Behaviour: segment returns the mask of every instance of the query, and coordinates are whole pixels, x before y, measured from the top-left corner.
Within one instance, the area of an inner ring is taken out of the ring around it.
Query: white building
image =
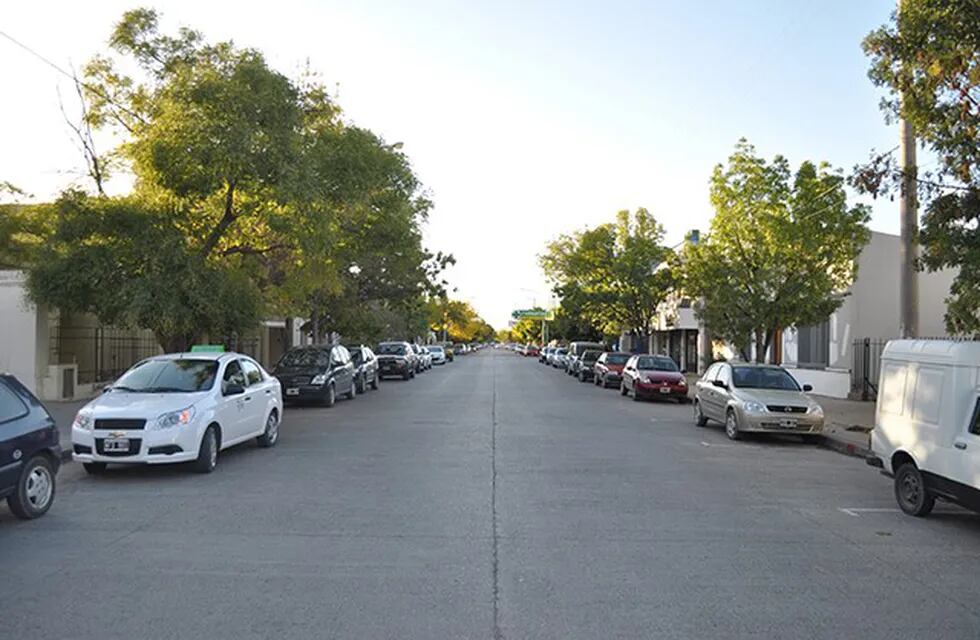
[[[813,385],[815,393],[837,397],[846,397],[852,392],[859,392],[863,381],[865,339],[869,340],[868,377],[872,384],[877,384],[877,359],[885,341],[899,337],[899,302],[900,236],[872,231],[871,238],[859,257],[857,277],[841,307],[825,322],[817,326],[785,330],[782,335],[782,364],[790,369],[799,382]],[[950,286],[956,274],[954,269],[938,272],[922,272],[918,274],[919,302],[919,335],[925,337],[946,337],[944,317]]]

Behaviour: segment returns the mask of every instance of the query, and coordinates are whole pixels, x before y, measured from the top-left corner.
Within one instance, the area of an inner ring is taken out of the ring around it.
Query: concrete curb
[[[822,436],[819,446],[850,456],[862,458],[866,458],[871,452],[869,448],[860,446],[853,443],[845,442],[826,436]]]

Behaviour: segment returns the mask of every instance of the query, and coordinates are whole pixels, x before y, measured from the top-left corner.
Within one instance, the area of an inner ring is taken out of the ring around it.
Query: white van
[[[909,515],[924,516],[931,511],[937,498],[953,502],[980,512],[980,341],[920,340],[893,340],[887,344],[882,354],[874,428],[871,435],[872,454],[868,459],[869,464],[881,468],[895,480],[895,495],[900,508]]]

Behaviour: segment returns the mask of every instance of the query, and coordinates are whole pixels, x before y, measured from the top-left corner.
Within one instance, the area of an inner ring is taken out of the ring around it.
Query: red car
[[[619,387],[622,380],[622,375],[625,364],[631,358],[631,354],[620,352],[608,352],[602,354],[597,361],[594,367],[594,383],[605,388],[612,387]]]
[[[680,371],[675,362],[667,356],[643,355],[634,355],[626,363],[620,388],[621,394],[625,396],[632,392],[634,400],[638,401],[647,398],[673,398],[681,402],[688,402],[688,388],[684,372]]]
[[[529,357],[537,357],[540,355],[540,351],[539,347],[535,345],[529,344],[524,351],[522,355]]]

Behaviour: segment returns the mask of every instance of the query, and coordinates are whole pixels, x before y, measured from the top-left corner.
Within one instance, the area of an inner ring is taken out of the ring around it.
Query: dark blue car
[[[29,519],[37,518],[47,512],[54,500],[56,487],[56,476],[61,457],[58,429],[55,422],[39,400],[13,376],[0,373],[0,498],[6,498],[11,511],[20,518]]]

